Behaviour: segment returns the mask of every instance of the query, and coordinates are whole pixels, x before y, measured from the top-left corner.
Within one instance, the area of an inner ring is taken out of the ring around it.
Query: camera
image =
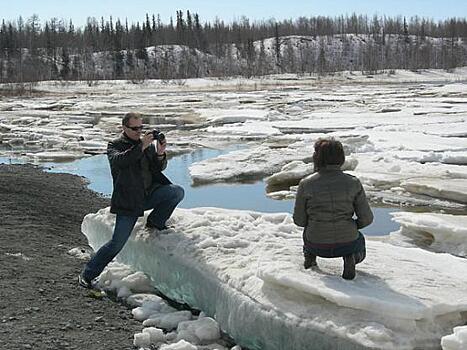
[[[159,141],[157,142],[162,143],[165,139],[165,135],[159,130],[155,129],[152,131],[153,137],[153,139]]]

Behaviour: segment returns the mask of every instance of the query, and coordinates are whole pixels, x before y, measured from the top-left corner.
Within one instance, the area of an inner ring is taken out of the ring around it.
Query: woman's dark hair
[[[314,147],[313,162],[315,172],[320,170],[328,165],[337,165],[342,166],[345,160],[345,155],[342,143],[332,138],[326,139],[319,139],[315,142]]]

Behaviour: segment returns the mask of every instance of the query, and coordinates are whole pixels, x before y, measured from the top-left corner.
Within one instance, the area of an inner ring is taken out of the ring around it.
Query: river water
[[[239,209],[266,212],[293,212],[294,200],[273,200],[265,195],[265,183],[261,181],[243,184],[215,184],[193,187],[189,173],[189,166],[195,162],[225,154],[226,150],[200,149],[188,154],[179,155],[170,159],[167,168],[164,173],[170,178],[173,183],[181,185],[185,190],[185,198],[179,206],[183,208],[204,207],[220,207],[230,209]],[[105,196],[110,196],[112,191],[112,182],[109,166],[106,155],[98,155],[69,162],[51,162],[41,163],[45,170],[54,173],[69,173],[85,177],[89,182],[89,188]],[[372,206],[375,217],[374,223],[361,231],[366,235],[385,235],[398,229],[399,225],[391,220],[390,213],[400,210],[396,208],[376,207]],[[0,163],[25,163],[20,160],[11,158],[0,157]]]

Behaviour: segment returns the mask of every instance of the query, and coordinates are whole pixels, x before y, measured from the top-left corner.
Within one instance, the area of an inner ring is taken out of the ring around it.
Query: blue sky
[[[130,23],[143,20],[146,13],[155,14],[159,13],[163,22],[168,23],[170,16],[175,17],[176,10],[189,11],[199,13],[201,21],[212,21],[216,16],[227,22],[237,19],[244,15],[252,20],[271,19],[292,19],[301,16],[314,16],[318,15],[331,16],[350,14],[354,12],[359,14],[396,16],[400,15],[410,17],[416,15],[431,18],[438,20],[450,17],[467,17],[467,0],[318,0],[284,0],[280,1],[270,0],[232,0],[228,1],[216,0],[179,1],[143,0],[0,0],[0,17],[7,20],[16,20],[20,15],[25,19],[36,13],[42,21],[55,17],[61,19],[72,19],[75,24],[79,26],[85,23],[87,17],[108,18],[111,14],[114,18],[127,19]]]

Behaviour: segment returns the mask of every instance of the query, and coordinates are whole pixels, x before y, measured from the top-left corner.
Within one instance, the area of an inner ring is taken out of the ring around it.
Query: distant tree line
[[[0,29],[0,82],[18,82],[48,80],[146,79],[151,78],[169,79],[194,77],[239,75],[250,76],[277,73],[312,73],[325,74],[340,70],[359,70],[372,73],[384,70],[437,68],[450,69],[466,64],[467,23],[465,18],[452,18],[436,22],[431,19],[415,17],[410,18],[357,15],[330,17],[318,16],[279,21],[271,20],[251,22],[245,17],[231,23],[216,19],[213,23],[207,22],[202,23],[197,13],[177,11],[175,21],[171,18],[169,23],[163,23],[158,15],[147,15],[142,22],[130,23],[119,19],[89,18],[85,26],[77,28],[72,22],[53,18],[42,23],[36,14],[25,20],[21,17],[14,21],[3,20]]]

